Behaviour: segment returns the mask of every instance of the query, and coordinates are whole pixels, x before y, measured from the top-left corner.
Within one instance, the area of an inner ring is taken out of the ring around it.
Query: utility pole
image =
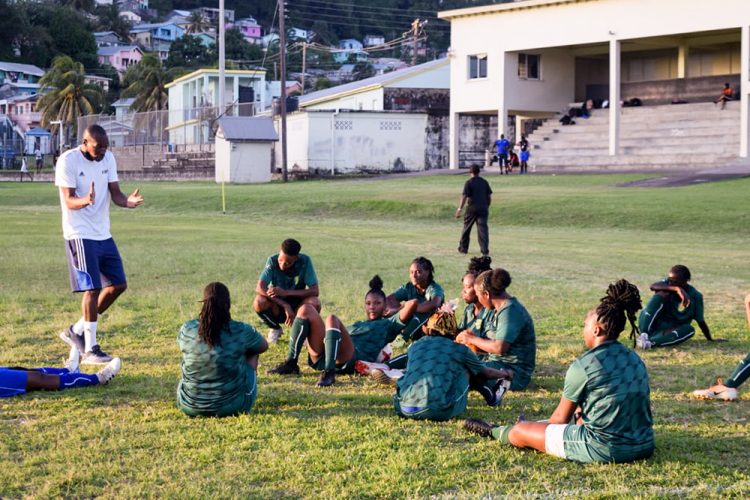
[[[280,98],[281,128],[282,166],[282,177],[284,182],[288,182],[287,161],[287,145],[286,100],[286,45],[285,22],[285,0],[278,0],[279,16],[280,46],[280,68],[281,76],[280,80],[281,94]]]
[[[301,90],[301,95],[304,95],[305,87],[305,83],[306,61],[306,54],[307,42],[303,40],[302,45],[302,61]]]
[[[412,66],[415,66],[417,63],[417,52],[418,36],[420,24],[420,19],[415,19],[412,24],[413,40],[413,45]]]
[[[225,104],[225,19],[224,0],[219,0],[219,38],[218,42],[219,46],[219,65],[218,98],[218,102],[217,117],[223,115]]]

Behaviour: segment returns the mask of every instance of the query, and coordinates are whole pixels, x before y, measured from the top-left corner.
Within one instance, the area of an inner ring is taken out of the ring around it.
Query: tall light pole
[[[217,116],[221,116],[223,114],[225,107],[225,19],[224,0],[219,0],[219,52],[219,71],[218,94],[218,103]]]
[[[281,71],[280,86],[281,90],[280,94],[281,104],[280,102],[281,123],[282,171],[283,182],[288,182],[287,162],[287,133],[286,110],[286,44],[285,21],[285,9],[284,0],[278,0],[279,12],[280,48],[280,73]]]

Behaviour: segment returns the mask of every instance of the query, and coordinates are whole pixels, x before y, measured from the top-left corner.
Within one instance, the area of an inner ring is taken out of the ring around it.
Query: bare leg
[[[98,311],[98,302],[101,289],[96,289],[83,292],[82,303],[82,314],[84,321],[91,322],[97,321]]]
[[[47,374],[35,371],[27,371],[26,391],[41,390],[59,390],[60,384],[60,379],[58,375]]]
[[[523,448],[532,448],[543,453],[546,452],[545,443],[545,434],[548,423],[534,422],[525,421],[515,424],[511,430],[509,436],[509,440],[512,445]]]
[[[325,326],[323,321],[315,307],[310,304],[302,304],[296,312],[296,317],[303,320],[307,320],[310,326],[309,333],[307,337],[308,351],[314,362],[324,353],[324,348]]]
[[[322,308],[321,303],[318,297],[307,297],[302,301],[302,305],[308,304],[313,306],[317,311],[319,314]]]
[[[115,301],[127,288],[127,284],[125,282],[124,284],[106,287],[102,289],[99,295],[97,305],[98,314],[103,314]]]

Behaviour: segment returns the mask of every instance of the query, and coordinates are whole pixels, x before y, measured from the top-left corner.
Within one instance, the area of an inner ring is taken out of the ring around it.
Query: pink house
[[[115,69],[121,77],[124,74],[128,67],[139,62],[143,56],[143,52],[138,46],[132,45],[121,46],[101,47],[97,51],[99,63],[104,64],[108,64],[115,68]]]
[[[261,43],[262,33],[261,27],[254,18],[250,17],[237,20],[230,26],[238,29],[249,43],[257,44]]]

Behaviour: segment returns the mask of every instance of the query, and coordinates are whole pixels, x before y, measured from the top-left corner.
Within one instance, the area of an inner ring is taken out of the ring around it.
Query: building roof
[[[483,6],[451,10],[438,12],[438,19],[452,19],[460,17],[464,17],[509,11],[521,10],[546,7],[592,0],[517,0],[513,2]]]
[[[129,108],[133,103],[135,100],[134,96],[130,98],[121,98],[116,101],[111,105],[114,107],[125,107]]]
[[[449,63],[448,58],[442,58],[418,65],[386,73],[361,80],[307,94],[300,97],[299,103],[302,107],[365,91],[377,89],[418,74],[448,65]]]
[[[271,118],[247,117],[233,117],[225,116],[218,120],[219,128],[224,139],[231,141],[278,141],[278,137]]]
[[[24,73],[40,77],[44,75],[44,71],[38,67],[34,65],[6,62],[0,61],[0,70],[12,72],[17,72]]]
[[[27,137],[28,136],[36,136],[40,137],[47,136],[51,136],[51,134],[49,130],[37,127],[34,128],[32,128],[26,132]]]
[[[205,74],[218,77],[219,70],[214,68],[202,68],[176,79],[165,85],[165,88],[170,88],[175,86],[179,83],[182,83],[196,78]],[[225,70],[225,77],[230,76],[265,76],[265,69],[260,69],[256,70]]]
[[[138,46],[134,45],[124,45],[120,46],[101,47],[97,49],[97,55],[104,56],[110,56],[125,51],[130,51],[136,49],[141,52],[143,51]]]

